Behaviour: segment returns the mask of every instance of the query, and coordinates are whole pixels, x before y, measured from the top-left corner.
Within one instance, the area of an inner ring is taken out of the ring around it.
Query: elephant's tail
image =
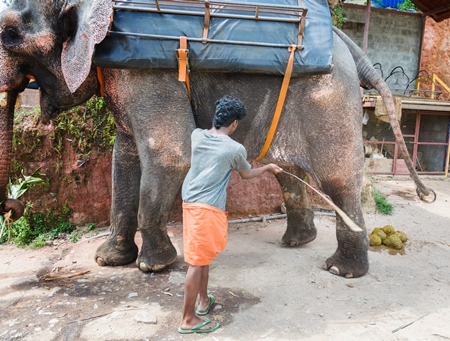
[[[408,151],[401,131],[400,124],[397,118],[393,96],[387,84],[377,72],[366,55],[363,52],[350,38],[337,28],[333,27],[334,31],[347,46],[353,57],[356,66],[361,87],[368,89],[376,89],[380,94],[386,107],[387,112],[390,119],[390,123],[396,139],[404,158],[407,167],[417,187],[416,191],[421,200],[428,202],[432,202],[436,199],[436,195],[434,191],[426,187],[419,178]],[[426,199],[432,192],[435,198],[430,201]]]

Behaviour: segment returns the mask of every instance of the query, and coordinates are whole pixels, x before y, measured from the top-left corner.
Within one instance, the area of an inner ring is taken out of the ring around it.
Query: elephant
[[[125,265],[135,261],[138,268],[144,272],[159,271],[171,265],[177,258],[177,252],[167,234],[168,214],[190,165],[190,134],[196,127],[209,129],[216,100],[226,94],[237,97],[245,104],[248,114],[232,137],[246,147],[249,160],[253,160],[259,155],[272,119],[283,77],[263,74],[190,71],[191,94],[189,99],[184,84],[177,80],[177,70],[144,70],[102,67],[105,101],[114,116],[117,132],[113,153],[112,178],[112,200],[110,218],[110,236],[96,251],[95,260],[99,266]],[[299,76],[291,79],[279,124],[271,146],[261,163],[275,163],[300,178],[310,177],[325,194],[361,228],[361,232],[354,232],[340,216],[336,217],[337,250],[325,261],[324,268],[332,274],[349,278],[362,276],[368,272],[368,241],[361,203],[361,191],[364,174],[361,87],[377,89],[383,98],[391,118],[391,124],[421,198],[426,198],[432,191],[421,182],[409,157],[395,113],[393,97],[389,89],[360,48],[338,29],[333,28],[333,70],[328,74]],[[2,72],[0,76],[0,92],[7,92],[12,101],[24,89],[30,78],[35,78],[40,87],[41,120],[49,123],[61,111],[82,103],[100,91],[97,69],[92,60],[94,49],[107,35],[113,3],[109,0],[14,0],[0,15],[0,63]],[[293,247],[312,242],[317,234],[313,212],[304,186],[285,172],[275,175],[281,187],[287,211],[287,227],[282,239],[283,244]],[[6,148],[11,142],[11,104],[2,116],[0,193],[3,200],[11,151]],[[134,241],[138,228],[143,238],[140,250]]]

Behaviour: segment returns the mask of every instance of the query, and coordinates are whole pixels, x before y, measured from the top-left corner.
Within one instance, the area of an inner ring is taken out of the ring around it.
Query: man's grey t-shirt
[[[202,203],[219,208],[225,211],[226,201],[226,189],[233,169],[239,172],[243,170],[247,170],[252,167],[246,160],[247,154],[245,148],[239,143],[225,135],[221,136],[214,136],[208,133],[207,130],[195,129],[191,136],[191,167],[183,183],[182,190],[182,198],[184,202],[192,203],[197,202]]]

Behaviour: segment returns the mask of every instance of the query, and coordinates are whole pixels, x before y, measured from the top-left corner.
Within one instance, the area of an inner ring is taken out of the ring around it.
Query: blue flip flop
[[[202,316],[208,314],[211,307],[214,303],[215,302],[215,298],[211,295],[208,295],[209,301],[208,307],[207,307],[205,311],[201,311],[199,310],[199,306],[198,304],[195,310],[195,313],[200,316]]]
[[[212,332],[216,330],[220,327],[220,325],[217,321],[212,327],[205,329],[200,329],[212,322],[211,321],[210,319],[206,318],[205,321],[194,327],[190,329],[184,329],[180,327],[178,328],[178,332],[182,334],[201,333],[208,333]]]

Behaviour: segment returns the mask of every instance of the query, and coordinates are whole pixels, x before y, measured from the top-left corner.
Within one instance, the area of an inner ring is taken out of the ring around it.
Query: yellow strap
[[[185,36],[181,36],[180,39],[180,49],[178,49],[179,75],[178,80],[185,83],[185,85],[187,90],[189,101],[191,98],[190,92],[189,73],[188,58],[187,39]]]
[[[293,45],[289,48],[290,54],[287,66],[279,96],[273,119],[268,133],[266,139],[265,143],[259,156],[254,160],[258,161],[264,158],[272,142],[274,135],[276,131],[279,120],[284,104],[285,99],[289,85],[290,80],[292,73],[294,58],[294,53],[296,49],[297,45]]]

